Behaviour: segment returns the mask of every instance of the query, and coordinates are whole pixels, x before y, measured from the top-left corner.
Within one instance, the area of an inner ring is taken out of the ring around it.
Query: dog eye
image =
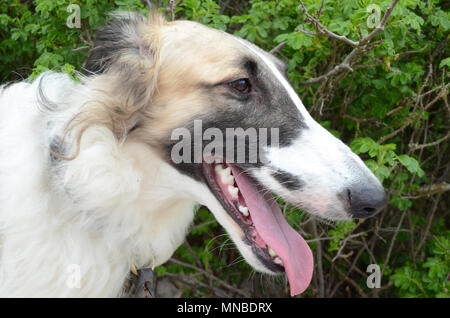
[[[246,94],[250,92],[251,90],[251,85],[249,79],[243,78],[244,79],[239,79],[235,81],[229,83],[230,86],[241,93]]]

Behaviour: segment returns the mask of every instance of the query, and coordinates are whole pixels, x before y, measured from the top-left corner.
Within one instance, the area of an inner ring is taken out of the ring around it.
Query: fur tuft
[[[67,125],[65,135],[72,133],[76,141],[77,147],[73,154],[65,159],[73,159],[78,155],[81,138],[84,132],[91,126],[102,125],[110,129],[118,140],[125,139],[129,131],[138,125],[138,120],[152,103],[152,98],[156,92],[161,63],[161,42],[159,30],[166,22],[162,16],[153,10],[148,19],[136,13],[124,12],[117,12],[112,14],[112,19],[107,26],[99,30],[94,46],[84,67],[86,77],[82,78],[83,82],[91,88],[83,108]]]

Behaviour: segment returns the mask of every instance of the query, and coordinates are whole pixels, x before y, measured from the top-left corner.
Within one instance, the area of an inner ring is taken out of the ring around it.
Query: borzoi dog
[[[310,283],[313,270],[313,256],[305,240],[288,225],[270,192],[316,216],[333,220],[367,217],[378,213],[386,205],[386,195],[380,183],[357,155],[313,120],[287,79],[285,64],[247,41],[190,21],[167,22],[155,13],[148,18],[133,14],[121,14],[100,31],[85,66],[86,73],[78,82],[61,73],[46,73],[32,82],[19,82],[0,88],[0,296],[75,297],[121,296],[132,266],[146,268],[160,265],[167,261],[186,237],[197,205],[207,206],[228,233],[247,262],[258,271],[269,274],[287,273],[292,296],[303,292]],[[213,160],[175,163],[172,159],[174,145],[181,140],[172,138],[174,129],[183,128],[194,133],[194,120],[201,120],[203,132],[209,127],[224,133],[227,128],[278,128],[278,134],[265,145],[258,145],[258,160],[238,162],[218,151],[212,152]],[[70,283],[74,268],[79,270],[79,281]]]

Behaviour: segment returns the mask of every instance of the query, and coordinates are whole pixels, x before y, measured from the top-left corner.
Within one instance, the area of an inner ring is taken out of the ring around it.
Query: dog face
[[[96,46],[85,67],[113,82],[109,90],[117,108],[113,114],[120,114],[121,124],[117,123],[111,127],[124,127],[126,134],[157,150],[166,162],[189,179],[183,186],[197,202],[206,205],[226,229],[248,263],[260,271],[272,274],[286,271],[290,281],[292,294],[301,293],[308,285],[312,275],[313,263],[311,251],[305,241],[288,225],[270,191],[310,213],[333,220],[373,216],[386,205],[385,192],[377,179],[364,164],[349,148],[314,121],[289,83],[285,75],[286,67],[278,59],[246,41],[225,33],[189,21],[165,22],[155,15],[150,23],[139,17],[130,17],[115,22],[99,33]],[[207,156],[203,155],[208,143],[202,138],[198,144],[191,138],[188,160],[174,163],[173,150],[180,140],[173,140],[173,131],[182,127],[192,136],[199,133],[203,137],[209,128],[221,133],[221,143]],[[257,134],[256,139],[226,134],[229,128],[255,129],[256,133],[266,129],[268,136],[262,144],[262,137]],[[228,143],[231,139],[235,141],[241,138],[243,150],[257,149],[254,161],[247,152],[243,160],[237,160],[237,143]],[[201,160],[194,160],[196,147],[201,149]],[[201,128],[196,127],[196,121],[201,123]]]

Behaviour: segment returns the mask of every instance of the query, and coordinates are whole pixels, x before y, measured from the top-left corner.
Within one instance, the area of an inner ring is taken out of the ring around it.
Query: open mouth
[[[237,225],[241,228],[244,234],[243,241],[249,246],[256,257],[266,268],[275,273],[280,273],[285,271],[289,279],[291,296],[301,293],[308,287],[312,277],[313,267],[313,259],[311,250],[305,241],[286,221],[278,205],[272,196],[270,191],[248,176],[238,166],[227,163],[203,163],[203,173],[211,189],[224,208]]]

